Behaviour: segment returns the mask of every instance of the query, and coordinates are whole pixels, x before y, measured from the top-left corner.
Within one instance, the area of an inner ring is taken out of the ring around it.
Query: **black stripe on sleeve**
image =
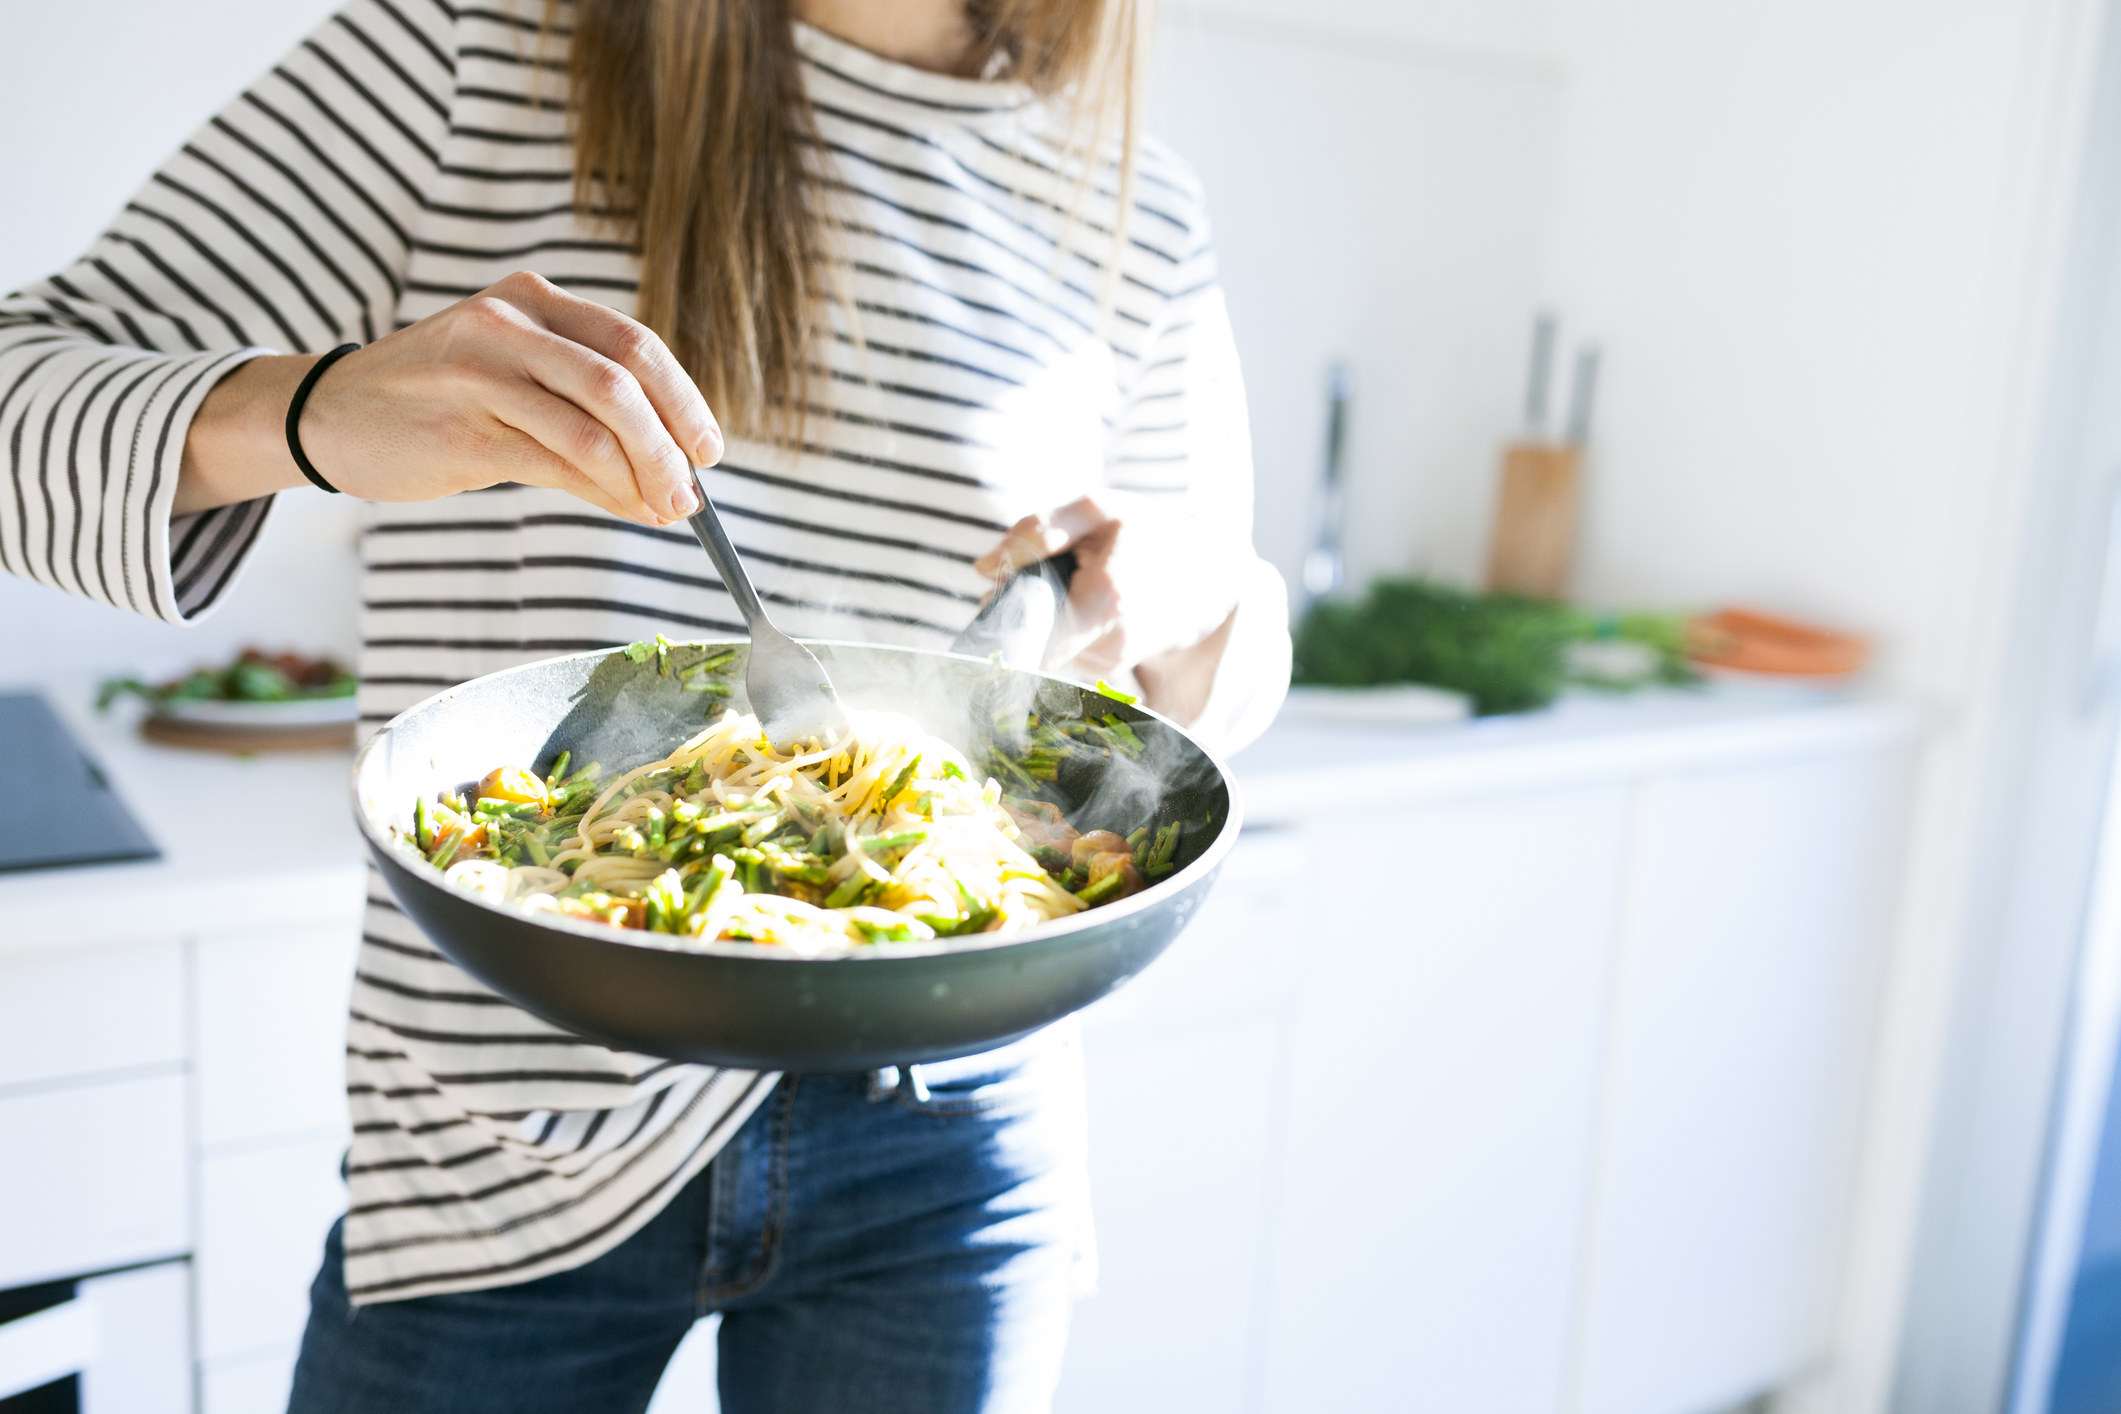
[[[378,198],[334,160],[288,117],[255,93],[245,93],[243,101],[268,117],[305,150],[311,160],[330,174],[362,203],[390,232],[401,248],[407,248],[409,238],[405,228]],[[417,200],[419,193],[386,163],[382,162],[364,140],[361,145],[382,170]],[[316,95],[292,76],[281,73],[281,77],[306,96],[319,113],[324,111]],[[390,278],[394,295],[400,290],[394,273]],[[381,267],[389,269],[389,264],[371,253]],[[329,205],[319,200],[319,209],[330,210]]]

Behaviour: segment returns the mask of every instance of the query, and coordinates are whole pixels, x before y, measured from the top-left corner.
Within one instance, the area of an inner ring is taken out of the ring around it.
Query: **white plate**
[[[1291,717],[1344,722],[1402,725],[1445,724],[1460,721],[1472,715],[1472,701],[1466,694],[1424,684],[1398,684],[1372,687],[1350,688],[1303,686],[1291,687],[1283,714]]]
[[[168,720],[200,725],[253,728],[312,726],[355,722],[358,717],[357,699],[351,695],[341,697],[293,699],[277,702],[219,701],[212,700],[172,701],[158,704],[152,709],[153,715]]]

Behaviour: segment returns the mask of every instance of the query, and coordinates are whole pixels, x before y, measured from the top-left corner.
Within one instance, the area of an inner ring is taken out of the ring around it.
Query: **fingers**
[[[632,496],[663,520],[679,518],[697,511],[688,456],[677,447],[632,373],[617,362],[542,328],[526,335],[520,349],[524,370],[535,384],[569,402],[600,424],[625,465]],[[619,491],[605,474],[609,466],[577,461],[577,465],[599,479],[610,491]],[[556,447],[565,456],[569,449]]]
[[[641,519],[622,505],[599,484],[526,433],[498,423],[489,432],[488,457],[507,469],[503,480],[560,490],[623,519]]]
[[[505,384],[491,394],[491,412],[499,425],[495,434],[517,433],[567,470],[559,473],[537,456],[528,457],[528,468],[537,478],[511,471],[511,477],[581,493],[572,482],[595,488],[595,494],[582,497],[636,523],[660,527],[672,517],[641,499],[635,469],[611,428],[574,402],[529,383]],[[514,438],[498,434],[493,444],[494,454],[524,457],[527,450]]]
[[[1001,580],[1023,567],[1056,554],[1067,547],[1068,537],[1042,515],[1026,516],[1012,526],[1001,541],[974,562],[974,569],[986,578]]]
[[[696,385],[661,340],[645,326],[605,306],[554,291],[555,305],[545,316],[549,329],[612,360],[632,374],[688,465],[713,465],[724,454],[724,435]]]
[[[999,544],[975,561],[975,569],[987,578],[1001,579],[1024,567],[1074,547],[1086,537],[1118,525],[1116,518],[1094,497],[1087,496],[1051,511],[1025,517],[1014,525]]]
[[[532,274],[521,271],[489,290],[490,300],[521,312],[527,328],[519,339],[526,372],[544,386],[593,414],[615,434],[634,472],[640,501],[667,519],[692,514],[698,507],[690,467],[719,460],[724,446],[721,432],[699,391],[661,341],[643,325],[607,307],[574,297]]]

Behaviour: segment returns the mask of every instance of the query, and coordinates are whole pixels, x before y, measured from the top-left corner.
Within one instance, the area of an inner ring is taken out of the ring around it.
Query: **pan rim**
[[[980,941],[936,940],[877,943],[823,956],[800,954],[772,944],[714,941],[685,946],[633,939],[634,931],[555,914],[535,913],[448,885],[434,866],[407,853],[375,825],[358,787],[365,763],[398,722],[473,685],[574,660],[607,658],[626,649],[622,645],[555,655],[494,672],[436,691],[393,716],[359,746],[348,773],[356,824],[371,851],[408,869],[434,871],[431,878],[414,872],[416,878],[506,920],[609,946],[767,965],[868,963],[873,965],[946,956],[969,956],[1064,939],[1075,933],[1121,921],[1187,889],[1219,868],[1243,826],[1243,805],[1237,781],[1222,758],[1168,718],[1137,701],[1130,706],[1173,731],[1204,756],[1222,780],[1229,802],[1228,816],[1205,851],[1187,866],[1139,893],[1115,903],[1090,908],[1032,929]],[[849,640],[801,638],[807,646],[947,659],[981,667],[991,666],[988,659],[963,654]],[[673,639],[673,645],[748,646],[748,638]],[[1086,692],[1097,692],[1096,687],[1025,669],[1009,669]]]

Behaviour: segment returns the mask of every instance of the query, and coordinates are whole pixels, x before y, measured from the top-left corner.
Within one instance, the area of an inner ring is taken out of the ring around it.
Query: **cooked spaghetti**
[[[976,773],[964,754],[895,713],[854,712],[849,736],[822,749],[791,755],[776,751],[752,715],[728,713],[664,758],[605,780],[596,764],[571,772],[565,756],[543,777],[518,765],[493,770],[473,791],[417,802],[414,832],[419,851],[453,883],[494,899],[683,939],[752,942],[817,953],[874,943],[1020,931],[1135,892],[1172,869],[1180,828],[1080,834],[1047,802],[1004,795],[998,780]]]

